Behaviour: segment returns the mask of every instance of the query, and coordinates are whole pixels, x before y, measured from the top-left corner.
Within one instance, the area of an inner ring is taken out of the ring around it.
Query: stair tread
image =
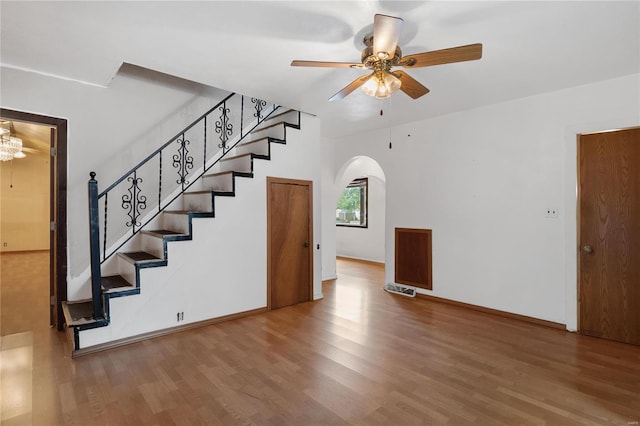
[[[224,172],[220,172],[204,175],[203,178],[210,177],[214,177],[223,175],[228,174],[232,174],[235,172],[231,171],[222,171]]]
[[[268,141],[272,143],[281,143],[279,144],[285,143],[285,139],[278,138],[269,136],[270,137],[265,137],[258,139],[246,142],[243,143],[238,145],[238,147],[246,146],[251,144]]]
[[[104,290],[109,290],[118,288],[129,287],[135,287],[124,278],[120,275],[114,275],[112,276],[103,276],[101,279],[101,283]]]
[[[245,142],[244,142],[237,146],[242,146],[256,143],[265,141],[266,140],[271,139],[267,135],[266,137],[262,137],[258,139],[252,140]],[[277,139],[275,138],[271,138],[272,139]]]
[[[281,125],[283,125],[287,122],[283,121],[279,121],[275,123],[267,126],[261,127],[258,128],[253,130],[251,133],[256,133]]]
[[[215,191],[209,190],[203,190],[199,191],[194,191],[184,192],[184,195],[196,195],[209,194]]]
[[[133,252],[127,252],[125,253],[121,252],[117,253],[122,256],[128,257],[136,262],[153,261],[158,260],[162,260],[154,255],[147,252],[141,251],[137,251]]]
[[[188,235],[183,233],[175,231],[162,229],[157,229],[159,230],[145,230],[141,231],[141,233],[150,235],[159,236],[171,236]]]
[[[162,212],[169,214],[180,214],[199,213],[212,213],[209,211],[189,210],[165,210]]]
[[[245,153],[247,154],[242,154],[229,157],[222,158],[220,161],[221,162],[225,161],[229,161],[253,155],[255,154],[249,153]]]
[[[253,174],[250,172],[227,171],[226,171],[221,171],[223,172],[218,172],[210,174],[204,175],[203,178],[208,178],[220,176],[228,174],[233,175],[240,177],[253,177]]]
[[[66,324],[69,327],[93,323],[96,322],[93,318],[93,305],[91,300],[87,301],[71,302],[63,302],[62,306]]]
[[[286,109],[288,110],[283,111],[271,116],[267,119],[267,121],[282,116],[291,112],[295,112],[297,110],[291,109]]]

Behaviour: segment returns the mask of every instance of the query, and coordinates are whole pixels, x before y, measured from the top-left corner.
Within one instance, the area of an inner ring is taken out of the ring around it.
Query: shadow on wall
[[[384,172],[378,162],[368,156],[357,156],[346,161],[337,173],[334,182],[334,192],[333,201],[335,205],[348,184],[358,178],[368,178],[368,224],[367,228],[336,226],[336,255],[346,257],[384,263],[385,259],[385,202],[386,198],[385,187],[386,178]]]

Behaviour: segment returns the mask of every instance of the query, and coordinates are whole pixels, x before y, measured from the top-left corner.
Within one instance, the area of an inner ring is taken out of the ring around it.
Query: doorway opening
[[[14,334],[34,326],[33,322],[48,316],[49,325],[62,331],[64,322],[61,306],[67,295],[66,276],[66,172],[67,120],[0,108],[0,118],[10,130],[11,136],[22,140],[24,158],[15,158],[1,162],[0,205],[1,236],[0,241],[0,270],[2,285],[0,289],[0,314],[2,321],[1,335]]]
[[[386,180],[385,175],[379,163],[370,157],[362,156],[357,156],[348,160],[337,173],[335,181],[336,239],[336,257],[343,257],[381,264],[385,264],[386,224]]]

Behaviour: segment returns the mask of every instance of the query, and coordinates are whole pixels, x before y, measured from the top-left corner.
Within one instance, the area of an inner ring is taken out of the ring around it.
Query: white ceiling
[[[416,120],[484,105],[640,72],[640,1],[493,1],[436,1],[418,2],[396,1],[331,1],[87,2],[0,2],[1,36],[0,62],[6,66],[25,68],[107,86],[123,61],[220,88],[259,97],[320,116],[324,135],[342,136],[369,129]],[[402,17],[405,22],[400,42],[404,55],[480,42],[485,46],[482,60],[409,70],[410,74],[432,91],[416,101],[399,92],[387,101],[379,101],[358,90],[342,101],[328,102],[328,98],[364,72],[350,69],[294,68],[289,65],[292,59],[358,62],[362,36],[370,31],[375,12]],[[385,109],[385,120],[378,119],[381,106]]]

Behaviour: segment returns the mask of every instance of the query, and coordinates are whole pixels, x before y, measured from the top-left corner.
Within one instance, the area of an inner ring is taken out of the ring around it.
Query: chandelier
[[[24,158],[25,155],[22,150],[22,139],[12,136],[11,135],[11,122],[2,122],[0,128],[0,161],[8,161],[17,158]]]

